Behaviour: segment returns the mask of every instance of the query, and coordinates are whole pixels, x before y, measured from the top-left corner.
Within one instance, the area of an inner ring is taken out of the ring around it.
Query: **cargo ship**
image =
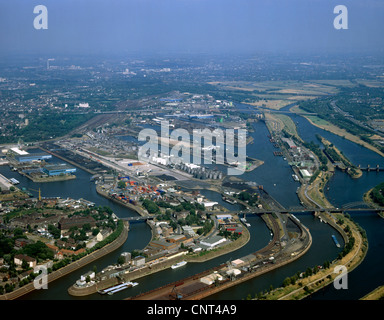
[[[170,267],[173,269],[175,269],[183,266],[187,264],[187,263],[186,261],[182,261],[180,262],[175,264]]]
[[[332,238],[335,243],[335,244],[339,249],[340,247],[340,245],[335,236],[336,235],[332,235]]]
[[[103,290],[98,291],[98,293],[103,294],[113,295],[113,294],[131,287],[137,286],[139,284],[136,282],[125,282],[118,285],[111,287],[107,288]]]

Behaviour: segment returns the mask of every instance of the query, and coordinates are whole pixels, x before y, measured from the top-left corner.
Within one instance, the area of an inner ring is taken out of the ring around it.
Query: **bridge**
[[[340,208],[335,207],[327,208],[303,207],[290,207],[286,209],[275,209],[269,210],[254,208],[250,209],[246,209],[238,211],[218,211],[206,212],[214,215],[225,214],[231,214],[244,215],[244,217],[248,214],[254,214],[258,215],[279,213],[280,214],[289,214],[308,213],[312,214],[324,212],[333,213],[339,213],[344,214],[347,212],[365,212],[369,211],[379,213],[384,212],[384,208],[374,208],[368,207],[366,203],[359,201],[361,202],[353,202],[345,204]],[[142,222],[146,222],[147,220],[151,220],[156,216],[152,215],[145,215],[147,216],[127,217],[121,218],[121,220],[131,222],[129,223]]]
[[[275,213],[284,214],[313,213],[311,214],[324,212],[335,213],[341,213],[343,214],[347,212],[365,212],[369,211],[379,213],[384,212],[384,208],[375,208],[367,207],[365,203],[363,202],[354,202],[343,205],[341,208],[333,207],[329,208],[299,207],[291,207],[287,209],[274,209],[270,210],[260,209],[255,208],[246,210],[234,211],[212,212],[212,214],[236,214],[240,215],[255,214],[271,214]],[[366,207],[362,207],[364,204]]]
[[[384,167],[380,167],[378,163],[376,166],[372,166],[372,167],[369,165],[366,166],[368,167],[361,167],[360,163],[358,166],[358,167],[360,170],[365,171],[375,171],[379,172],[380,171],[384,171]]]
[[[120,218],[120,220],[131,222],[144,222],[148,220],[150,220],[154,218],[154,216],[139,216],[135,217],[128,217]]]

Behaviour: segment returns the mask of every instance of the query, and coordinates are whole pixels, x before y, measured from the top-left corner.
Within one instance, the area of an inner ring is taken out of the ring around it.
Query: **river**
[[[150,228],[144,223],[132,224],[127,241],[121,248],[65,277],[49,284],[49,289],[36,291],[21,298],[34,300],[53,299],[61,300],[72,299],[121,299],[182,278],[227,261],[242,257],[265,246],[270,239],[269,231],[260,217],[255,216],[247,218],[251,224],[251,239],[247,245],[237,251],[204,263],[191,263],[180,269],[173,270],[169,269],[138,280],[139,286],[121,292],[112,296],[101,296],[97,294],[81,298],[69,296],[67,290],[80,276],[95,267],[99,270],[116,262],[118,257],[122,252],[143,249],[149,242],[151,235]],[[310,229],[313,239],[313,244],[307,254],[290,264],[262,276],[209,297],[209,299],[244,299],[249,293],[253,296],[257,293],[268,289],[271,285],[275,287],[280,286],[285,278],[305,269],[335,258],[340,250],[332,241],[330,236],[336,232],[328,225],[309,215],[297,215],[303,224]],[[292,179],[292,170],[284,159],[273,155],[274,148],[267,137],[268,131],[263,122],[255,122],[253,134],[254,143],[247,146],[247,155],[264,161],[263,165],[251,172],[245,173],[240,178],[261,184],[279,203],[286,207],[294,207],[300,204],[296,191],[299,184]],[[384,257],[380,254],[384,245],[383,228],[384,220],[369,211],[364,214],[354,214],[353,218],[368,232],[369,248],[367,256],[363,263],[349,275],[350,285],[348,290],[338,291],[329,287],[317,294],[312,295],[312,299],[357,299],[384,282],[384,277],[380,275]],[[20,181],[20,187],[37,190],[41,187],[42,197],[56,196],[86,199],[100,205],[110,206],[118,217],[136,216],[136,213],[96,194],[94,182],[90,182],[90,174],[77,168],[76,180],[48,183],[35,183],[4,166],[0,166],[0,172],[8,178],[13,177]],[[337,171],[328,185],[327,197],[336,206],[340,207],[348,203],[361,202],[363,193],[384,180],[383,172],[365,172],[360,179],[351,179],[347,174]],[[295,115],[290,115],[297,125],[301,137],[307,141],[316,141],[316,132],[333,143],[355,164],[375,166],[384,162],[379,155],[356,144],[311,125],[305,118]],[[203,194],[215,201],[221,202],[220,195],[205,190]],[[53,162],[64,162],[54,157]],[[342,238],[336,234],[341,244]],[[36,195],[37,191],[31,191]]]

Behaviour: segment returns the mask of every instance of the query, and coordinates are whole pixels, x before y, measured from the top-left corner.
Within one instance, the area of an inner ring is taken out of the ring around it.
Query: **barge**
[[[118,285],[107,288],[103,290],[98,291],[98,293],[104,295],[104,294],[113,295],[113,294],[121,291],[131,287],[137,286],[139,284],[136,282],[125,282]]]

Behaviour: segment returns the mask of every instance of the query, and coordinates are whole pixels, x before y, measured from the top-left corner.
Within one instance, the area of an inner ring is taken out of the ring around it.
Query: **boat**
[[[340,248],[340,245],[335,236],[336,235],[332,235],[332,238],[338,248]]]
[[[295,181],[299,181],[299,179],[297,175],[296,174],[292,174],[292,176]]]
[[[237,201],[235,200],[231,200],[231,199],[224,196],[223,195],[222,200],[228,203],[233,205],[237,203]]]
[[[15,185],[21,183],[19,181],[14,178],[11,178],[9,179],[12,184]]]
[[[103,290],[98,291],[98,293],[103,294],[113,295],[113,294],[131,287],[137,286],[139,284],[136,282],[125,282],[118,285],[107,288]]]
[[[180,262],[175,264],[170,267],[173,269],[175,269],[183,266],[187,264],[187,263],[186,261],[182,261]]]

